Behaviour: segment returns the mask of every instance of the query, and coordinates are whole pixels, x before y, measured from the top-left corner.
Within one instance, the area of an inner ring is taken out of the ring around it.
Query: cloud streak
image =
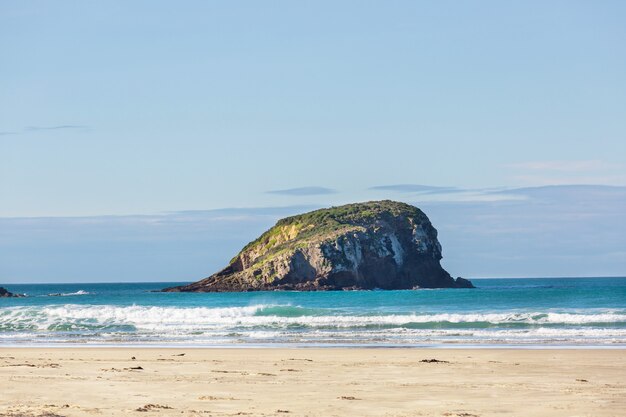
[[[583,184],[599,184],[622,185],[626,182],[626,174],[624,171],[624,165],[616,163],[607,162],[602,160],[553,160],[551,161],[531,161],[505,165],[505,167],[515,171],[515,175],[511,177],[515,181],[525,185],[541,186],[552,185]]]
[[[65,125],[43,126],[29,126],[25,127],[20,131],[0,131],[0,136],[17,135],[33,132],[53,131],[64,130],[86,130],[91,128],[86,125],[73,125],[67,124]]]
[[[626,186],[594,185],[579,184],[575,185],[569,185],[552,185],[532,187],[518,188],[496,191],[495,194],[507,194],[522,195],[531,198],[557,200],[562,202],[571,201],[584,201],[613,202],[618,198],[626,205]]]
[[[536,171],[550,171],[573,172],[581,172],[597,170],[611,169],[620,168],[622,165],[610,163],[600,160],[555,160],[551,161],[533,161],[504,165],[508,168]]]
[[[310,186],[308,187],[302,187],[287,189],[266,191],[267,194],[281,195],[288,196],[304,196],[325,195],[334,194],[338,191],[329,188],[316,186]]]
[[[89,127],[85,125],[57,125],[55,126],[30,126],[25,128],[24,130],[27,131],[39,131],[54,130],[75,129],[86,129]]]
[[[601,184],[609,186],[620,186],[626,183],[626,174],[621,175],[572,175],[568,176],[528,175],[513,176],[512,179],[523,184],[526,184],[534,186],[545,186],[558,185],[565,186],[574,184],[585,185],[596,185]]]
[[[390,191],[402,193],[409,193],[432,194],[442,194],[463,192],[468,190],[461,189],[456,187],[436,186],[432,186],[416,184],[394,184],[390,185],[375,186],[371,187],[370,186],[369,190],[380,191]]]

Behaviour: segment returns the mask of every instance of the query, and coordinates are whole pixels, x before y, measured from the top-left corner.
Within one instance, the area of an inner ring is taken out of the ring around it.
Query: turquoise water
[[[0,345],[136,345],[177,346],[488,346],[581,346],[626,347],[626,278],[562,279],[474,279],[476,289],[411,290],[403,291],[287,292],[219,293],[159,293],[154,290],[181,283],[158,283],[3,285],[13,292],[28,294],[28,298],[0,299]]]

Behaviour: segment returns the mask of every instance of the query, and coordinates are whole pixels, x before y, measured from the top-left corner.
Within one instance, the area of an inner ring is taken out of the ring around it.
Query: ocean
[[[0,346],[143,346],[228,347],[318,347],[322,346],[389,347],[626,347],[626,278],[547,278],[543,279],[473,279],[476,289],[455,289],[384,291],[294,292],[207,293],[159,293],[154,290],[182,283],[135,283],[3,285],[15,293],[27,293],[27,298],[0,299]]]

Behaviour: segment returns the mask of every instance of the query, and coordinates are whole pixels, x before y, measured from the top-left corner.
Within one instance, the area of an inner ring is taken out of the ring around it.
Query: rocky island
[[[461,278],[453,279],[441,266],[441,246],[437,239],[437,232],[425,214],[419,209],[408,204],[386,200],[352,204],[318,210],[280,220],[270,229],[244,247],[226,268],[202,280],[188,285],[166,288],[164,292],[225,292],[271,290],[295,290],[312,291],[316,290],[375,289],[456,288],[473,288],[471,281]]]

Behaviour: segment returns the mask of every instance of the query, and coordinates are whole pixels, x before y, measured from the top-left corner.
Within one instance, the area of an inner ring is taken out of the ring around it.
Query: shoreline
[[[227,345],[202,345],[136,344],[45,344],[4,344],[0,346],[0,352],[4,349],[162,349],[227,350],[301,350],[305,351],[314,349],[325,350],[360,350],[377,350],[381,349],[398,350],[480,350],[559,350],[626,350],[626,345],[548,345],[544,344],[514,345],[499,345],[495,344],[473,345],[458,344],[440,345],[363,345],[359,344],[351,345],[334,345],[310,344],[306,345],[274,344],[254,344],[250,343]]]
[[[81,349],[71,348],[14,348],[2,346],[0,350],[0,411],[1,416],[37,417],[44,415],[69,417],[95,415],[120,416],[128,415],[229,416],[241,415],[260,416],[460,416],[469,417],[534,415],[551,417],[576,415],[617,416],[626,406],[626,349],[533,349],[339,348],[288,349],[282,348],[129,348],[113,347]]]

